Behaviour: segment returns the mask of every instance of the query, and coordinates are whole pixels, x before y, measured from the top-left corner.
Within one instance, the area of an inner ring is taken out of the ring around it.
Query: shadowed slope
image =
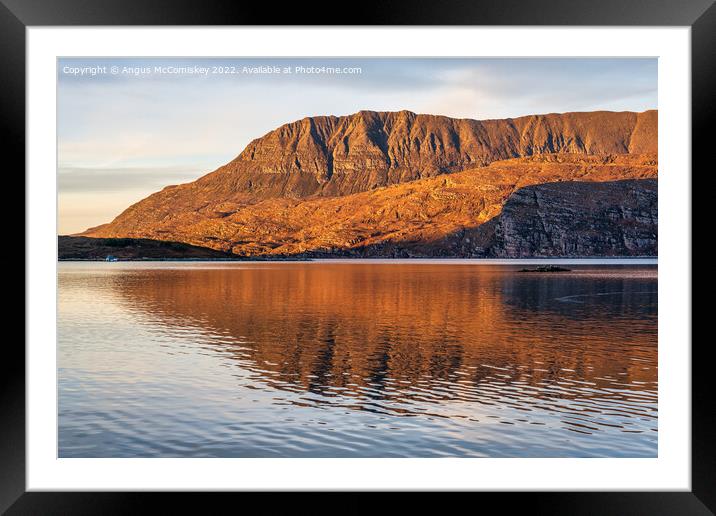
[[[456,254],[476,253],[476,243],[483,247],[479,250],[490,256],[504,258],[565,256],[657,256],[658,252],[658,184],[656,178],[599,182],[570,181],[532,185],[517,190],[507,199],[499,216],[488,223],[456,236]]]

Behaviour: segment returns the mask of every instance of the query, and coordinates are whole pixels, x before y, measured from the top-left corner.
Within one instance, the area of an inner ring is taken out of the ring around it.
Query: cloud
[[[209,170],[183,167],[173,167],[141,168],[58,168],[58,234],[73,234],[110,221],[129,206],[168,185],[190,182],[205,174]]]
[[[115,193],[123,191],[131,191],[163,188],[168,185],[192,181],[205,174],[209,170],[198,170],[194,168],[172,167],[164,167],[162,168],[106,168],[102,169],[88,168],[59,168],[58,173],[58,187],[61,193]]]

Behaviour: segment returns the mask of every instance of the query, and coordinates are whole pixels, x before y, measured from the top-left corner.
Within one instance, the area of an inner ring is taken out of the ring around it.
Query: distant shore
[[[199,263],[203,262],[220,263],[224,262],[255,263],[303,263],[307,262],[320,263],[426,263],[434,264],[442,262],[447,263],[466,263],[527,265],[534,264],[572,264],[619,265],[658,265],[658,257],[645,256],[641,257],[595,257],[537,257],[515,258],[464,258],[458,257],[420,258],[284,258],[158,258],[120,259],[109,263],[129,262],[133,263],[160,262],[180,262]],[[106,262],[106,259],[58,259],[58,262],[66,263],[70,262],[81,263],[97,263]]]
[[[422,261],[433,263],[440,261],[455,263],[459,261],[526,264],[530,262],[537,263],[547,263],[551,260],[575,260],[579,261],[596,260],[614,264],[619,260],[632,264],[639,260],[657,260],[656,256],[531,256],[503,258],[496,256],[462,256],[456,255],[430,256],[410,255],[406,253],[367,256],[339,252],[331,253],[310,252],[293,255],[273,255],[241,256],[222,251],[179,242],[129,238],[97,238],[78,236],[58,236],[58,260],[62,262],[70,261],[85,262],[149,262],[153,261],[192,262],[320,262],[330,261],[334,263],[347,262],[375,262],[396,263],[401,262],[418,263]]]

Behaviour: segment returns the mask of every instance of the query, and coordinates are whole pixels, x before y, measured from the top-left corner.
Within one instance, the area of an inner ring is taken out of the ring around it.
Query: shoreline
[[[296,258],[285,259],[207,258],[165,258],[125,259],[109,262],[103,259],[58,259],[58,263],[161,263],[165,262],[186,263],[326,263],[341,263],[345,264],[356,263],[397,264],[437,264],[441,263],[450,264],[521,265],[557,263],[558,264],[593,265],[658,265],[658,257],[648,256],[635,256],[633,257],[540,257],[518,258],[452,258],[448,257],[432,258]]]

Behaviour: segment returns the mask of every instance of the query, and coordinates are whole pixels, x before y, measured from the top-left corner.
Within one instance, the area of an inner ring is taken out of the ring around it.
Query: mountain
[[[314,117],[287,124],[250,143],[235,160],[191,183],[168,187],[131,206],[110,223],[86,231],[82,236],[110,238],[139,238],[180,242],[244,256],[418,255],[423,256],[453,255],[458,247],[468,256],[477,252],[455,243],[455,235],[474,229],[499,215],[508,196],[524,186],[565,181],[596,182],[657,177],[657,112],[604,112],[537,115],[512,119],[480,121],[401,112],[383,113],[364,111],[346,117]]]

